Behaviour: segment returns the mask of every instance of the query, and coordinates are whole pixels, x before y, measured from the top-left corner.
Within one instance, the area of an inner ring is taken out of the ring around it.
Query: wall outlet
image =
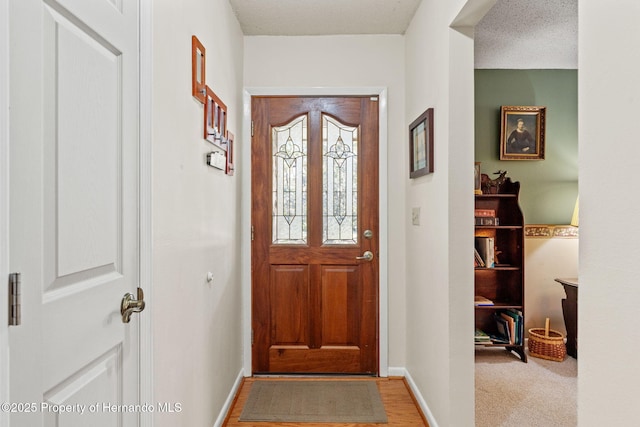
[[[420,207],[416,207],[412,208],[412,224],[416,226],[420,225]]]

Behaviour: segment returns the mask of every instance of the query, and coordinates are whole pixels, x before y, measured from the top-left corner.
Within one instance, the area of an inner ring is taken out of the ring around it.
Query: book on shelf
[[[500,225],[499,222],[499,218],[495,217],[475,217],[475,225],[478,226],[496,226]]]
[[[478,328],[476,328],[475,331],[475,342],[478,343],[491,343],[491,337],[485,332]]]
[[[477,217],[496,217],[496,211],[493,209],[480,209],[476,208],[474,211],[474,216]]]
[[[477,306],[491,306],[495,305],[493,301],[485,297],[480,295],[476,295],[474,298],[474,305]]]
[[[475,238],[475,245],[476,249],[484,263],[487,268],[495,268],[495,240],[493,237],[477,236]]]
[[[522,312],[519,310],[512,309],[508,309],[501,312],[502,317],[508,319],[511,330],[511,336],[513,344],[518,345],[524,344],[524,329]]]
[[[508,320],[504,318],[498,313],[494,313],[494,317],[496,322],[497,333],[498,332],[497,336],[501,337],[505,342],[507,344],[512,344],[511,337],[511,331]]]
[[[481,257],[477,250],[477,249],[474,248],[474,259],[475,261],[474,266],[477,267],[485,267],[484,261]]]
[[[509,337],[509,343],[512,344],[517,344],[516,340],[516,336],[515,321],[512,317],[503,312],[499,313],[499,315],[504,321],[506,323],[507,333],[506,335]]]
[[[490,334],[491,342],[495,344],[510,344],[510,340],[508,338],[504,338],[503,336],[495,334]]]

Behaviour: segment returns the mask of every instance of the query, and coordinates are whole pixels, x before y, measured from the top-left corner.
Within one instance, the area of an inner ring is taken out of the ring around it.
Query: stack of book
[[[496,211],[493,209],[475,209],[474,214],[475,212],[475,226],[495,226],[499,225],[499,218],[496,217]]]
[[[497,330],[498,331],[497,338],[504,340],[507,343],[515,345],[521,345],[524,343],[523,318],[521,310],[509,309],[494,314],[495,318]]]
[[[477,328],[475,330],[475,343],[478,344],[488,344],[492,343],[491,338],[488,334],[481,330]]]

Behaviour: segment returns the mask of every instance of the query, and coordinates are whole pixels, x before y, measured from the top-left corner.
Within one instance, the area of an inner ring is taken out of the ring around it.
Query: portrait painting
[[[545,152],[545,119],[546,107],[534,106],[501,106],[500,159],[501,160],[543,160]]]

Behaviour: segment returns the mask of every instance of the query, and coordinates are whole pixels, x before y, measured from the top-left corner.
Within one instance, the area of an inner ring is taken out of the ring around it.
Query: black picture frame
[[[433,126],[434,108],[429,108],[409,125],[409,131],[410,177],[411,179],[426,175],[434,172],[434,155]]]

